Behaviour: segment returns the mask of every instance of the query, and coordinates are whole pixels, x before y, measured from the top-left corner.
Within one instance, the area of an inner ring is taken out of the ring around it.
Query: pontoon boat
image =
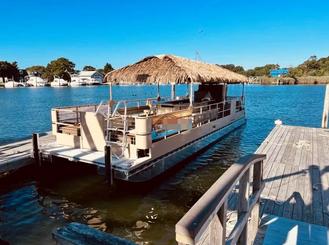
[[[189,60],[174,56],[165,56],[164,58],[170,60],[156,60],[157,64],[141,64],[144,60],[135,64],[110,73],[105,77],[109,83],[127,81],[127,72],[133,73],[137,71],[138,74],[133,76],[137,82],[149,83],[147,79],[153,74],[146,75],[146,70],[141,70],[148,66],[153,67],[158,77],[151,77],[154,82],[160,76],[185,69],[181,74],[174,76],[178,82],[190,82],[189,97],[177,97],[175,93],[175,87],[173,83],[171,98],[164,98],[160,97],[137,100],[127,100],[113,101],[112,96],[112,86],[110,86],[110,101],[95,105],[59,108],[52,109],[52,131],[57,139],[56,143],[42,150],[43,154],[65,158],[73,161],[84,162],[104,167],[104,147],[107,145],[112,147],[112,165],[115,178],[127,181],[140,182],[149,180],[163,173],[167,170],[245,123],[244,95],[237,97],[228,97],[227,92],[227,83],[234,82],[246,82],[245,77],[214,65]],[[197,92],[193,90],[195,82],[200,82]],[[149,59],[164,59],[162,56],[153,56]],[[200,75],[194,80],[193,69]],[[161,67],[167,68],[161,74]],[[185,76],[186,80],[179,80]]]

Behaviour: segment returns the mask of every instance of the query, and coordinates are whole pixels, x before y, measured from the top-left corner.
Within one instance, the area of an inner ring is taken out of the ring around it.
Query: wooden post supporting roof
[[[160,85],[158,81],[157,83],[157,99],[159,102],[160,98]]]
[[[112,87],[112,83],[111,81],[109,85],[109,89],[110,101],[114,100],[113,99],[113,93],[112,89],[113,91]]]
[[[190,86],[190,91],[189,95],[190,99],[189,97],[190,103],[191,108],[193,106],[194,98],[193,82],[194,81],[191,81]]]
[[[321,127],[323,128],[327,128],[328,126],[328,121],[329,105],[329,84],[327,84],[326,87],[325,92],[324,103],[322,119],[322,123]]]
[[[175,83],[171,83],[171,99],[174,100],[175,100],[176,96],[175,85]]]

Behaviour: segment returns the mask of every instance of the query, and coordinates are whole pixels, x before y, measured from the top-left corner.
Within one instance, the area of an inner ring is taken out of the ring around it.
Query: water
[[[233,162],[243,155],[254,152],[273,127],[274,120],[281,119],[285,124],[320,127],[323,104],[324,86],[246,86],[247,124],[232,133],[191,161],[160,179],[144,185],[119,185],[112,189],[107,188],[102,177],[96,175],[94,169],[89,167],[79,167],[68,164],[55,168],[51,167],[40,174],[34,174],[32,167],[19,171],[9,178],[0,180],[0,238],[15,244],[51,244],[51,230],[70,221],[86,222],[92,218],[97,218],[98,228],[143,244],[175,244],[174,225],[195,202],[225,170]],[[0,142],[11,141],[30,136],[32,132],[42,132],[50,130],[50,108],[56,106],[97,103],[108,98],[108,86],[89,88],[76,88],[4,89],[0,89]],[[156,88],[152,86],[140,87],[114,87],[114,99],[148,97],[156,95]],[[240,86],[230,86],[229,93],[237,96],[241,91]],[[161,92],[167,96],[170,92],[169,86],[161,86]],[[185,95],[186,86],[178,86],[178,95]],[[142,221],[145,227],[136,227],[136,221]]]

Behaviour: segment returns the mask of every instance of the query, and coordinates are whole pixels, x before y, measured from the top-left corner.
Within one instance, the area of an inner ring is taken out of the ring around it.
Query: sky
[[[191,0],[187,1],[181,0],[125,0],[91,0],[87,1],[79,0],[0,0],[0,60],[17,61],[20,68],[36,65],[46,65],[51,60],[61,57],[66,57],[75,63],[77,69],[81,69],[86,65],[91,65],[101,69],[107,61],[117,68],[136,62],[146,56],[160,54],[173,54],[216,64],[235,64],[250,68],[270,63],[277,63],[284,67],[296,66],[312,55],[323,57],[329,56],[329,0],[287,0],[267,1]]]

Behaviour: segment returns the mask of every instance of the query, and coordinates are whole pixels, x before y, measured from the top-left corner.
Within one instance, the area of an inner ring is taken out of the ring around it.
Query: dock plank
[[[257,150],[256,153],[261,154],[266,154],[267,158],[264,162],[264,175],[265,187],[261,196],[262,202],[261,213],[298,220],[314,224],[329,226],[329,130],[325,129],[294,126],[282,125],[275,127],[266,139]]]
[[[272,216],[263,217],[261,227],[261,229],[266,229],[266,232],[264,240],[262,244],[266,245],[279,244],[328,244],[328,239],[329,231],[327,227],[319,226],[314,224],[310,224],[298,221],[278,217],[270,215]]]
[[[321,191],[322,199],[322,203],[323,221],[324,225],[329,226],[329,192],[328,194],[329,188],[329,155],[325,153],[327,152],[329,148],[329,137],[324,134],[320,130],[316,129],[315,131],[317,142],[317,156],[320,169],[322,188],[322,193]]]

